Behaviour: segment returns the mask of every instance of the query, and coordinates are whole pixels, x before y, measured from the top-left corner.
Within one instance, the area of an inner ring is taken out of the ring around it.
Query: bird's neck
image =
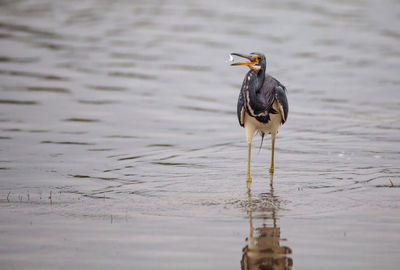
[[[253,108],[257,108],[258,104],[256,103],[257,99],[256,95],[258,90],[263,86],[265,76],[264,69],[263,71],[262,69],[257,72],[253,70],[250,70],[247,75],[248,81],[248,86],[247,90],[249,95],[249,102],[251,107]]]
[[[257,89],[261,88],[263,85],[265,77],[265,70],[261,68],[262,69],[257,70],[259,71],[255,73],[257,73],[258,85]]]

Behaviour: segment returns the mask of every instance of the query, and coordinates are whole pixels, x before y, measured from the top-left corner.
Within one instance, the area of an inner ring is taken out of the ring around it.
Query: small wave
[[[96,145],[93,143],[81,142],[65,141],[41,141],[42,144],[57,144],[74,145]]]
[[[4,29],[9,30],[13,32],[15,31],[19,32],[23,32],[37,36],[43,37],[46,38],[62,39],[62,36],[53,32],[47,31],[42,29],[36,28],[29,26],[16,24],[6,23],[2,22],[1,24],[0,22],[0,29]]]
[[[143,156],[132,156],[130,157],[120,158],[118,159],[119,161],[130,160],[141,158]]]
[[[114,86],[108,86],[92,85],[85,85],[86,87],[94,90],[105,91],[124,91],[128,89],[124,87]]]
[[[100,122],[100,120],[96,119],[79,118],[66,118],[68,119],[64,119],[64,121],[71,122],[85,122],[89,123],[96,122]]]
[[[125,72],[114,71],[116,72],[109,72],[108,75],[114,77],[119,77],[130,78],[146,80],[153,80],[157,79],[157,77],[153,75],[143,74],[139,73]]]
[[[13,100],[6,100],[2,99],[1,101],[0,99],[0,104],[4,104],[17,105],[35,105],[40,104],[36,101],[29,101]]]
[[[47,80],[67,81],[69,80],[69,78],[63,77],[57,75],[47,74],[38,73],[23,71],[19,71],[11,70],[13,71],[7,70],[0,70],[0,75],[2,74],[12,76],[25,77],[29,77]]]
[[[18,58],[14,57],[0,56],[0,62],[7,63],[35,63],[39,61],[39,58]]]
[[[29,87],[25,88],[29,91],[38,92],[50,92],[55,93],[70,94],[71,92],[71,91],[65,88],[51,87]]]
[[[117,101],[109,100],[78,100],[78,102],[82,104],[95,105],[105,105],[118,103]]]

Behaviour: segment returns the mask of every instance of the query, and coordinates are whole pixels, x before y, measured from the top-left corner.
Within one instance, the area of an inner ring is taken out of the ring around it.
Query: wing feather
[[[241,91],[239,94],[239,96],[237,106],[237,115],[240,126],[244,127],[244,115],[245,111],[244,104],[244,98]]]
[[[286,94],[286,88],[282,85],[275,87],[275,96],[277,100],[278,101],[280,114],[282,115],[282,123],[283,125],[286,121],[288,116],[289,109],[288,102]]]

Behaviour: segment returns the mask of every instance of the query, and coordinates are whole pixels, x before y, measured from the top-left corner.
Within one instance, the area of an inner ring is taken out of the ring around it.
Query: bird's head
[[[248,55],[236,53],[231,53],[231,55],[232,55],[248,59],[250,61],[248,62],[240,62],[232,63],[231,66],[246,65],[252,70],[256,71],[257,73],[261,70],[265,71],[266,65],[266,60],[265,56],[261,53],[253,52]]]

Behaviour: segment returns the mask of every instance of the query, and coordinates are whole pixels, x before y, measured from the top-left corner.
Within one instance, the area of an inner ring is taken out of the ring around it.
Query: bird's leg
[[[251,143],[252,142],[248,143],[248,158],[247,175],[247,187],[249,190],[252,180],[252,179],[250,175],[250,171],[251,155]]]
[[[245,121],[244,126],[245,124],[245,129],[248,146],[248,159],[247,178],[247,187],[249,190],[252,180],[252,179],[250,175],[250,171],[251,155],[251,145],[253,136],[255,131],[255,128],[254,123],[253,125],[251,121],[246,121],[247,117],[245,117]]]
[[[271,133],[272,142],[271,155],[271,162],[269,170],[269,173],[272,174],[274,173],[274,153],[275,139],[276,135]]]

